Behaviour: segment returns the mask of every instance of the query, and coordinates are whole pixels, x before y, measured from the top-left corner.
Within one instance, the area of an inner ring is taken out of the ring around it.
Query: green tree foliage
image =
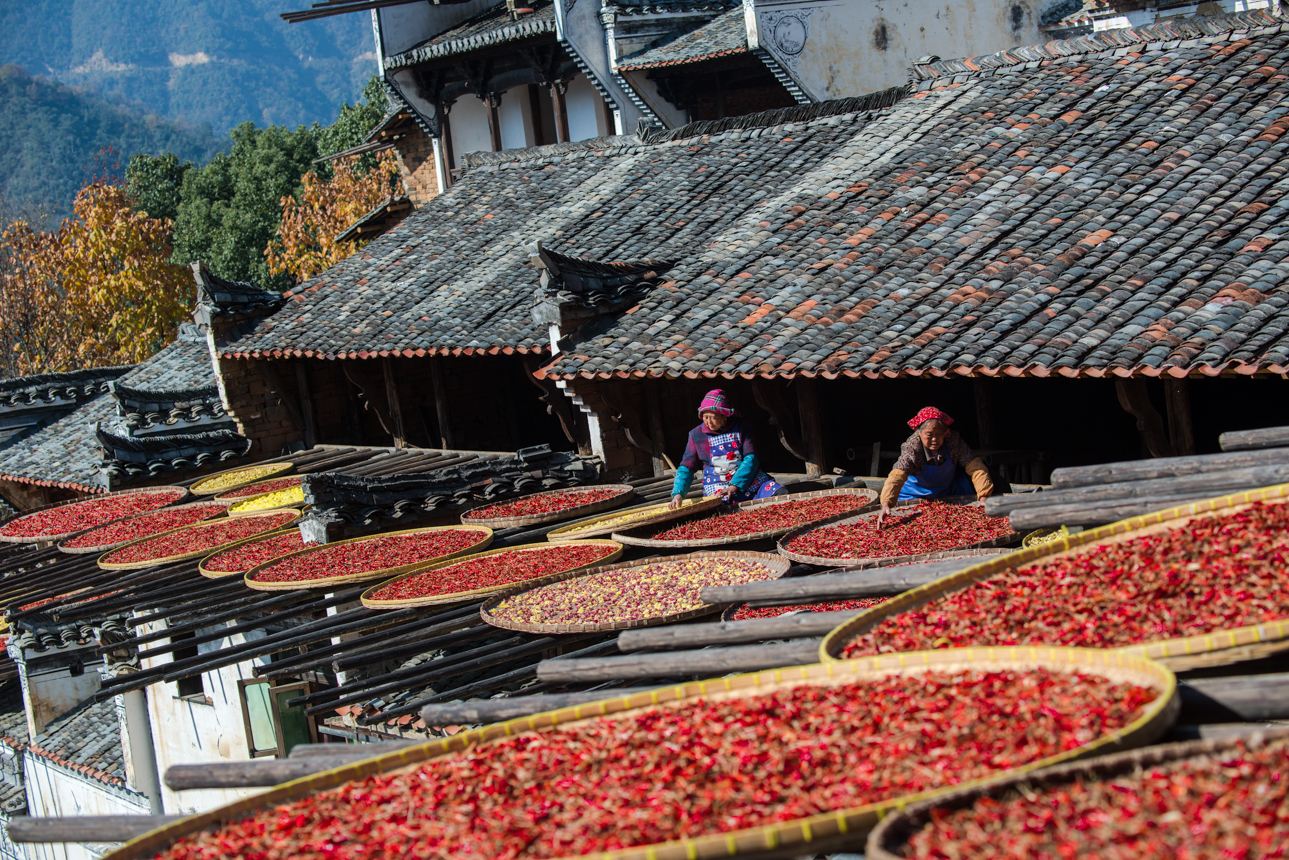
[[[182,264],[202,259],[220,276],[279,287],[289,285],[289,280],[270,276],[264,257],[264,250],[275,235],[280,217],[280,198],[295,194],[305,173],[319,155],[317,126],[303,127],[292,130],[277,126],[260,129],[247,122],[232,131],[232,149],[213,158],[207,165],[184,174],[174,232],[175,261]]]
[[[177,216],[184,176],[194,167],[193,163],[181,160],[174,152],[155,155],[140,153],[131,158],[125,173],[125,186],[135,208],[153,218],[161,218],[173,221]]]
[[[372,77],[364,88],[361,100],[354,104],[342,104],[336,122],[321,129],[318,142],[321,154],[328,155],[359,145],[374,126],[383,118],[388,109],[388,100],[381,80],[377,77]]]

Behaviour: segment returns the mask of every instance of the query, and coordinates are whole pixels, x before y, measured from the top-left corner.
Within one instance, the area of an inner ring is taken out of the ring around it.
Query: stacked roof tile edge
[[[816,105],[676,130],[644,139],[619,138],[477,158],[458,184],[366,249],[298,290],[284,309],[225,350],[232,357],[424,355],[541,351],[546,337],[529,316],[537,275],[528,259],[536,240],[558,253],[590,260],[675,259],[679,263],[634,307],[578,333],[543,374],[563,378],[661,377],[1164,376],[1289,373],[1289,136],[1288,26],[1268,13],[1171,20],[1135,31],[1117,31],[917,68],[914,83],[882,98]]]
[[[532,4],[536,9],[517,18],[512,16],[506,4],[501,3],[412,49],[386,59],[385,68],[389,71],[492,47],[554,33],[556,29],[554,4],[548,0],[538,0]]]
[[[624,58],[617,66],[618,71],[634,71],[690,64],[749,52],[743,7],[739,6],[724,12],[707,22],[664,43]]]

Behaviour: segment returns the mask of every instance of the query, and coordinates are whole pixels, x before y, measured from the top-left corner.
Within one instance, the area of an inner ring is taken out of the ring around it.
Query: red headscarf
[[[946,426],[950,426],[954,423],[954,419],[946,413],[935,407],[928,406],[923,408],[911,419],[907,423],[910,428],[915,430],[924,423],[931,420],[938,420]]]

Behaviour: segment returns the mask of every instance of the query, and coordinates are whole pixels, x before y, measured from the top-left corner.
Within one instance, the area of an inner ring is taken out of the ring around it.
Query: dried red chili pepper
[[[106,553],[99,559],[102,564],[130,564],[148,561],[162,562],[177,556],[191,556],[274,530],[294,520],[296,515],[292,512],[277,511],[231,518],[227,517],[200,523],[180,530],[137,541]]]
[[[475,509],[462,516],[465,521],[533,516],[560,512],[607,500],[627,493],[621,487],[588,487],[540,493]]]
[[[517,548],[465,560],[443,567],[411,575],[375,589],[367,597],[373,600],[404,600],[498,587],[589,566],[615,553],[618,546],[605,543],[588,545],[552,544],[526,548]]]
[[[854,510],[868,504],[869,500],[861,495],[846,493],[796,500],[788,500],[719,513],[674,525],[660,528],[647,536],[653,540],[680,541],[708,539],[784,531]]]
[[[1187,759],[1108,779],[1086,778],[979,800],[963,810],[933,812],[931,822],[913,835],[903,856],[925,860],[948,860],[965,857],[1094,857],[1106,860],[1135,860],[1139,858],[1283,858],[1289,850],[1289,782],[1284,769],[1289,759],[1289,740],[1280,740],[1248,751],[1243,744],[1209,757]]]
[[[739,699],[701,700],[501,739],[431,760],[416,767],[360,779],[181,840],[156,856],[161,860],[215,860],[226,857],[393,858],[545,858],[594,853],[764,825],[875,802],[984,777],[1084,745],[1133,721],[1154,697],[1153,691],[1098,676],[1037,670],[981,671],[894,676],[830,686],[796,686]]]
[[[785,546],[790,552],[818,558],[841,559],[879,558],[944,551],[973,545],[1011,535],[1013,531],[1007,517],[989,517],[981,507],[931,501],[896,510],[886,517],[882,529],[877,529],[875,518],[866,518],[854,523],[822,526],[797,537]]]
[[[293,488],[301,485],[303,480],[302,476],[286,476],[279,478],[271,479],[243,486],[221,494],[217,497],[222,500],[231,500],[247,498],[264,493]]]
[[[99,498],[92,498],[67,504],[17,517],[0,526],[0,537],[11,538],[54,540],[125,517],[167,506],[183,498],[187,491],[177,486],[150,490],[119,493]]]
[[[201,565],[204,570],[213,574],[242,574],[254,567],[275,558],[303,549],[307,546],[297,528],[279,535],[273,535],[216,553],[203,560]]]
[[[60,543],[59,547],[70,550],[94,548],[108,548],[215,517],[226,512],[226,505],[220,502],[209,501],[162,509],[115,521],[79,534]]]
[[[387,535],[376,535],[362,540],[321,546],[268,565],[254,573],[252,580],[265,583],[299,582],[387,570],[458,553],[479,543],[483,536],[477,527]]]
[[[744,603],[729,618],[734,621],[773,618],[792,612],[817,612],[858,611],[876,606],[888,599],[884,598],[858,598],[774,606],[754,607]]]
[[[1117,647],[1252,625],[1289,617],[1289,503],[1257,503],[1236,513],[1201,517],[1167,530],[1083,548],[1055,559],[1004,571],[886,619],[845,645],[843,656],[971,645],[1047,644],[1092,647]]]

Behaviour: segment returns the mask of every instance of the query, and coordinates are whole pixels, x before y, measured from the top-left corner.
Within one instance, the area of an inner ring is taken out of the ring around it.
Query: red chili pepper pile
[[[554,513],[596,503],[624,494],[622,488],[608,487],[589,487],[541,493],[482,507],[466,513],[463,518],[469,520],[523,517]]]
[[[230,500],[246,498],[264,493],[296,487],[302,483],[302,476],[287,476],[279,478],[262,481],[244,486],[218,495],[221,500]]]
[[[1007,536],[1013,531],[1006,517],[990,517],[979,507],[931,501],[924,502],[910,508],[897,509],[887,516],[882,529],[877,530],[875,516],[849,524],[826,525],[795,538],[786,547],[789,551],[818,558],[853,559],[890,557],[943,551],[967,546]]]
[[[648,536],[655,540],[697,540],[784,531],[857,509],[868,503],[868,499],[860,495],[839,493],[835,495],[784,501],[715,514],[661,529]]]
[[[1112,779],[1070,782],[997,799],[982,798],[964,810],[935,813],[932,822],[911,839],[905,856],[933,860],[967,857],[1094,857],[1109,860],[1135,860],[1139,858],[1284,858],[1289,847],[1289,776],[1284,772],[1289,750],[1288,740],[1270,743],[1250,751],[1240,747],[1211,757],[1182,760]]]
[[[295,513],[279,511],[231,518],[222,518],[194,525],[178,531],[141,540],[111,551],[100,557],[100,563],[122,564],[165,559],[182,555],[191,556],[279,528],[294,519]]]
[[[0,538],[56,539],[121,518],[167,506],[184,497],[186,491],[177,487],[156,490],[120,493],[100,498],[87,499],[32,513],[12,520],[0,527]]]
[[[468,529],[449,529],[398,535],[377,535],[364,540],[320,546],[309,552],[287,558],[260,569],[251,578],[258,582],[300,582],[386,570],[461,552],[479,543],[484,536],[477,527]]]
[[[161,860],[288,857],[335,858],[543,858],[588,854],[748,828],[871,803],[975,779],[1079,747],[1132,721],[1155,696],[1151,690],[1097,676],[1033,670],[968,672],[894,676],[833,686],[799,686],[740,699],[706,700],[582,722],[560,729],[525,733],[440,757],[407,771],[368,777],[183,840],[158,855]]]
[[[191,504],[159,510],[116,521],[82,533],[62,542],[60,548],[72,549],[107,548],[221,515],[227,510],[226,505],[220,502],[199,502]]]
[[[880,622],[870,631],[846,644],[844,656],[970,645],[1048,644],[1093,647],[1117,647],[1246,626],[1289,617],[1289,503],[1257,504],[1237,513],[1196,519],[1182,526],[1113,543],[1097,545],[1054,560],[1005,571]]]
[[[499,587],[592,565],[614,553],[617,549],[611,544],[573,545],[551,544],[528,549],[515,549],[470,559],[407,577],[380,587],[368,596],[375,600],[402,600]]]
[[[270,536],[219,552],[203,560],[201,567],[210,573],[233,574],[242,574],[254,567],[277,557],[307,548],[298,529],[293,529],[282,534]]]
[[[752,559],[690,556],[599,572],[593,575],[576,577],[533,588],[502,600],[490,612],[499,619],[534,624],[614,624],[658,618],[702,608],[708,605],[700,597],[701,590],[707,586],[734,585],[768,578],[771,571],[764,565]]]
[[[885,602],[888,598],[861,598],[775,606],[754,607],[744,603],[730,616],[730,620],[736,621],[772,618],[791,612],[816,612],[857,611],[867,609]]]

